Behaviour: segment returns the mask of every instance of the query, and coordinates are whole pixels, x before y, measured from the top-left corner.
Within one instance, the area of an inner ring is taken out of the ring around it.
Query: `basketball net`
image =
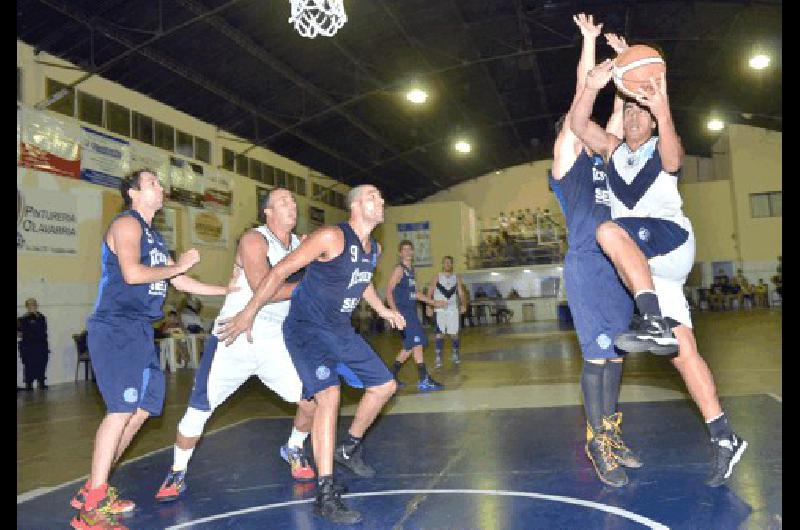
[[[291,0],[291,15],[288,21],[294,24],[295,29],[301,36],[312,39],[319,35],[331,38],[348,20],[344,9],[343,0]]]

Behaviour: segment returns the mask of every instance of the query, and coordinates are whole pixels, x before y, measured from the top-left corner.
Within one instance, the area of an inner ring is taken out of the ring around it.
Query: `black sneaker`
[[[675,356],[679,350],[678,342],[671,329],[665,317],[648,315],[642,316],[634,315],[629,330],[618,335],[615,339],[615,346],[625,352],[632,353],[649,352],[656,355]]]
[[[610,441],[615,456],[621,465],[628,468],[639,468],[643,466],[643,462],[640,459],[626,444],[622,438],[621,433],[622,412],[616,412],[615,414],[603,417],[603,424],[604,430]]]
[[[710,472],[706,484],[711,487],[717,487],[722,485],[730,476],[734,466],[738,463],[747,447],[748,443],[744,440],[740,438],[735,433],[729,438],[711,439],[713,450],[713,454]]]
[[[368,478],[375,476],[375,470],[364,462],[362,455],[362,443],[355,446],[342,443],[336,447],[334,454],[334,461],[344,466],[358,476]]]
[[[585,447],[586,453],[593,465],[599,479],[604,483],[614,487],[621,487],[627,485],[629,480],[624,470],[619,464],[613,451],[613,447],[609,438],[604,432],[593,433],[592,439],[588,441]]]
[[[362,517],[360,512],[348,508],[341,500],[342,489],[334,484],[332,477],[327,477],[319,481],[318,490],[314,505],[314,514],[336,524],[356,524],[362,521]]]

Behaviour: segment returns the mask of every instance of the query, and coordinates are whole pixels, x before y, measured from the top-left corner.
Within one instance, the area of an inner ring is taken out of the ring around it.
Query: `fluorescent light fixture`
[[[406,99],[410,102],[416,104],[422,104],[426,102],[428,95],[425,91],[419,88],[415,88],[410,90],[406,93]]]
[[[501,274],[497,272],[491,272],[491,274],[490,272],[491,276],[498,276]]]
[[[750,58],[749,63],[750,67],[756,70],[760,70],[768,67],[770,63],[770,59],[767,55],[761,54],[757,54]]]
[[[523,272],[526,273],[530,273],[533,272],[529,269],[524,269]]]
[[[709,120],[707,124],[707,128],[711,131],[717,132],[723,129],[725,125],[723,121],[719,119],[713,118]]]
[[[455,142],[454,147],[455,150],[460,153],[467,154],[471,152],[471,144],[465,140],[459,140]]]

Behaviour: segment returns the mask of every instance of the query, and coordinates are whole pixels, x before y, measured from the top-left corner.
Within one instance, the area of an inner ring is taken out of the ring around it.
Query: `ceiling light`
[[[529,269],[524,269],[523,272],[526,273],[530,273],[533,272]]]
[[[410,102],[416,104],[422,104],[426,102],[428,95],[425,91],[419,88],[415,88],[410,90],[406,93],[406,99]]]
[[[501,274],[497,272],[491,272],[491,274],[490,272],[491,276],[498,276]]]
[[[454,149],[460,153],[466,154],[471,152],[471,144],[464,140],[457,140],[454,145]]]
[[[770,59],[767,55],[761,54],[757,54],[750,58],[749,62],[749,66],[754,69],[759,70],[763,69],[769,66]]]
[[[711,131],[717,132],[723,129],[725,125],[723,121],[715,118],[713,118],[709,120],[707,124],[707,128]]]

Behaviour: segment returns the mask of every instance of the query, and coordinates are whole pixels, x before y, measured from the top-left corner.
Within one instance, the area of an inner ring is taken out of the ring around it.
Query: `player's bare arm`
[[[649,109],[657,121],[659,134],[658,148],[664,170],[670,173],[676,173],[682,166],[684,155],[682,144],[675,128],[670,109],[667,92],[666,74],[662,73],[659,78],[650,78],[652,94],[640,89],[637,101]]]
[[[393,271],[388,281],[386,292],[386,297],[387,305],[393,310],[398,311],[396,303],[394,299],[393,291],[397,285],[402,279],[403,269],[401,265],[397,265]]]
[[[252,230],[244,234],[240,240],[237,253],[237,263],[243,270],[251,291],[255,292],[259,284],[271,268],[268,261],[269,243],[259,232]],[[298,283],[284,283],[280,286],[275,294],[269,301],[270,303],[288,300],[297,284]]]
[[[405,329],[405,318],[396,310],[387,308],[380,299],[376,290],[371,283],[364,292],[363,298],[376,312],[380,317],[388,321],[393,328],[401,329]]]
[[[606,125],[605,130],[620,139],[624,138],[623,121],[623,113],[624,101],[617,91],[615,95],[612,113]],[[629,46],[623,37],[613,33],[604,34],[608,45],[614,50],[614,52],[618,55],[627,49]]]
[[[459,306],[460,314],[466,313],[466,299],[464,287],[462,282],[460,276],[456,276],[457,284],[457,291],[459,299]]]
[[[592,110],[599,90],[606,86],[610,80],[614,61],[607,59],[590,70],[587,76],[586,85],[573,110],[570,122],[570,126],[579,139],[593,151],[602,155],[606,160],[621,141],[618,137],[606,131],[590,119]]]
[[[252,343],[251,328],[258,310],[271,300],[285,280],[292,274],[315,260],[328,261],[338,256],[344,250],[344,236],[341,230],[335,227],[322,227],[314,232],[301,243],[299,247],[290,253],[266,274],[259,283],[251,299],[242,311],[230,318],[220,320],[219,325],[215,332],[219,339],[229,345],[233,343],[240,334],[246,331],[248,341]]]
[[[117,256],[124,280],[128,284],[146,284],[168,279],[184,273],[201,260],[197,249],[191,249],[181,254],[177,263],[170,263],[162,267],[151,267],[140,263],[140,243],[142,235],[142,230],[138,221],[130,216],[124,216],[117,219],[111,224],[106,239],[109,247]]]

